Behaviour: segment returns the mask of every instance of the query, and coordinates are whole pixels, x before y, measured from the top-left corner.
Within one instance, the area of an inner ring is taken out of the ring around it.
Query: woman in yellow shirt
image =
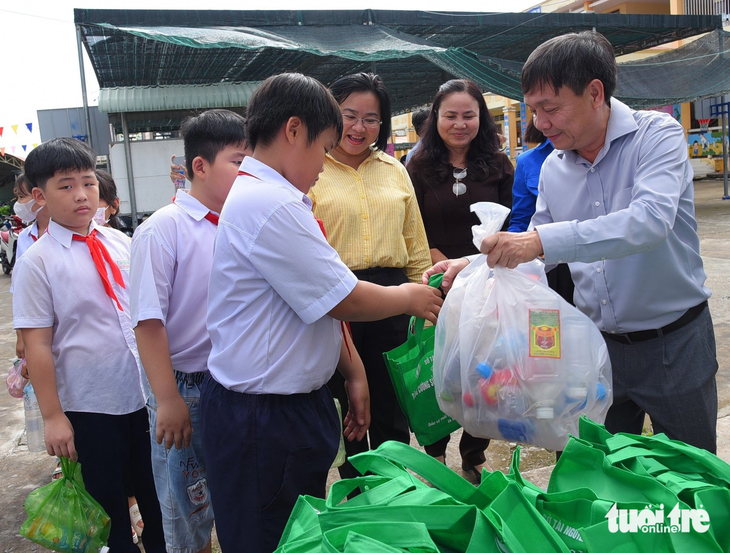
[[[340,144],[326,156],[323,173],[309,193],[315,216],[323,221],[329,241],[345,263],[359,279],[383,285],[398,285],[408,282],[420,283],[422,273],[431,266],[428,243],[415,194],[408,173],[401,163],[384,152],[391,130],[391,111],[389,94],[382,80],[376,74],[360,73],[342,77],[329,88],[341,107],[344,128]],[[408,316],[399,316],[381,321],[368,323],[351,323],[353,341],[364,363],[370,388],[371,408],[371,423],[367,439],[346,443],[348,456],[376,447],[388,439],[409,443],[410,437],[407,421],[398,404],[383,358],[382,353],[404,343],[407,338]],[[342,379],[336,372],[330,384],[333,394],[341,401],[343,414],[347,412],[347,400]],[[352,477],[360,475],[347,462],[340,470],[341,477]]]

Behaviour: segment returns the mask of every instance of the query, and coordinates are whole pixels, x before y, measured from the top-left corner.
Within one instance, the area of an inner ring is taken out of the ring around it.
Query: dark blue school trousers
[[[223,552],[269,553],[275,550],[298,496],[307,495],[324,498],[328,472],[338,450],[340,426],[333,398],[326,386],[306,394],[281,395],[265,394],[245,394],[226,389],[209,374],[202,385],[200,405],[202,441],[207,463],[207,473],[211,500],[215,514],[217,534]]]

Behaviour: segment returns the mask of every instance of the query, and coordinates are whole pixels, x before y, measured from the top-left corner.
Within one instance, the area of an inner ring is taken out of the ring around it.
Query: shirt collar
[[[257,179],[264,181],[278,184],[282,186],[297,197],[302,199],[311,209],[312,204],[311,200],[302,191],[298,189],[279,173],[267,165],[255,159],[251,156],[246,156],[241,164],[239,172],[247,173]],[[241,178],[251,178],[246,175],[242,175]]]
[[[201,221],[211,211],[198,200],[189,194],[188,190],[179,189],[176,194],[174,204],[196,221]]]
[[[606,136],[604,144],[592,165],[599,163],[607,154],[610,149],[612,142],[626,135],[636,131],[638,127],[634,118],[632,110],[627,105],[612,97],[610,101],[611,103],[611,108],[607,125]],[[570,161],[577,164],[588,163],[573,150],[559,150],[558,153],[559,158],[564,156]]]
[[[73,237],[76,233],[56,223],[51,218],[46,233],[49,235],[64,247],[70,248]],[[99,226],[92,220],[90,224],[89,232],[95,229],[101,234],[105,235],[114,230],[106,227]]]
[[[37,221],[34,221],[32,226],[31,227],[29,232],[31,236],[33,236],[36,238],[38,238],[38,225]]]

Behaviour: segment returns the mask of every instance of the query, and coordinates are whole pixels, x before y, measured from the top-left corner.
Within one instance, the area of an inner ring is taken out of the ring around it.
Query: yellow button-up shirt
[[[411,181],[405,167],[394,158],[374,148],[369,156],[356,170],[326,155],[324,172],[309,193],[315,216],[323,221],[329,242],[351,270],[358,270],[379,267],[403,268],[410,281],[420,283],[423,272],[431,266],[430,253],[424,227]]]

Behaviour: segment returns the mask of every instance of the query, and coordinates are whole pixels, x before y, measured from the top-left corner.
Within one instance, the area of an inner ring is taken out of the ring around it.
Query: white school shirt
[[[131,413],[145,407],[142,376],[131,320],[127,291],[116,284],[106,263],[107,272],[114,291],[123,309],[119,310],[115,302],[106,293],[100,276],[85,242],[72,240],[73,232],[51,221],[47,232],[18,261],[14,269],[17,278],[13,302],[14,325],[16,329],[53,327],[52,352],[55,366],[58,394],[63,410],[118,415]],[[92,221],[91,228],[97,228],[97,235],[119,267],[127,289],[129,285],[130,239],[121,232],[110,228],[96,226]]]
[[[192,373],[207,370],[207,361],[211,346],[206,324],[208,292],[208,285],[213,257],[213,246],[217,226],[205,218],[210,210],[184,190],[178,190],[174,203],[157,211],[136,230],[132,242],[130,285],[131,314],[133,326],[144,320],[155,319],[162,321],[166,328],[173,368],[179,372]]]
[[[277,172],[252,157],[245,157],[240,170],[254,176],[238,176],[223,207],[216,238],[210,281],[207,325],[212,343],[208,366],[212,376],[226,388],[242,393],[284,395],[310,392],[323,386],[333,374],[339,358],[342,336],[341,323],[326,314],[354,290],[357,279],[327,242],[311,211],[311,200]]]
[[[22,230],[17,239],[16,254],[16,260],[20,258],[30,246],[32,246],[38,238],[38,228],[37,221],[34,221],[32,225]]]
[[[31,246],[38,240],[38,226],[36,220],[32,225],[22,230],[17,239],[16,246],[16,262],[27,250]],[[12,295],[14,292],[14,277],[15,273],[13,273],[9,291]]]

